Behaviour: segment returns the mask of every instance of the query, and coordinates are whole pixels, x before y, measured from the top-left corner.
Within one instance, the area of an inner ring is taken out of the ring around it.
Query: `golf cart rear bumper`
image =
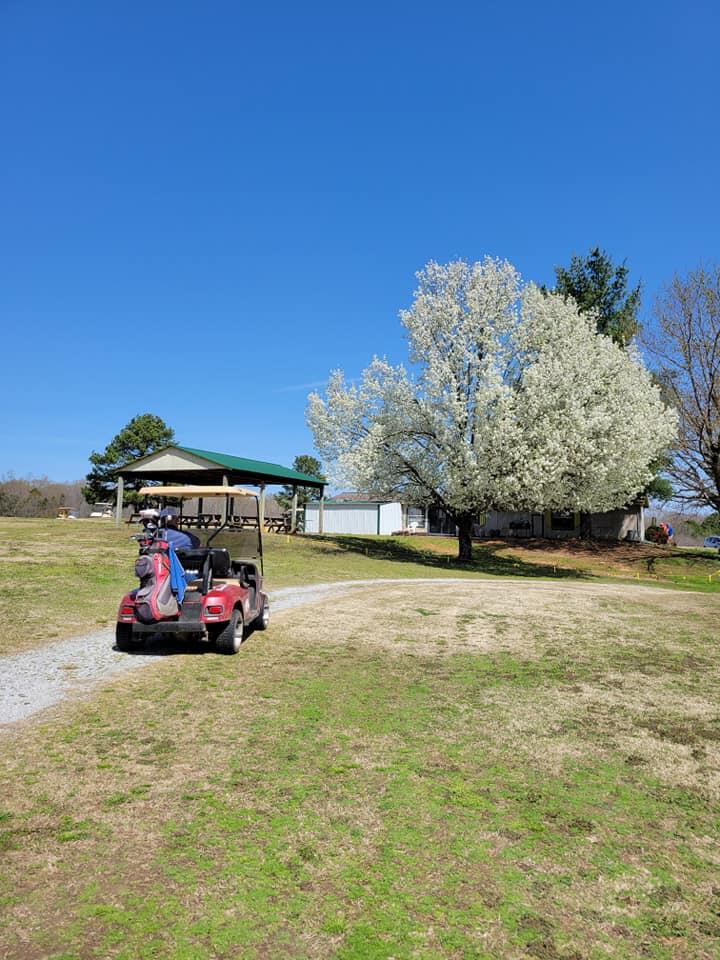
[[[184,621],[165,621],[151,624],[132,623],[132,630],[133,634],[151,635],[152,634],[181,634],[185,635],[190,634],[203,636],[207,636],[207,629],[204,623],[195,623]]]

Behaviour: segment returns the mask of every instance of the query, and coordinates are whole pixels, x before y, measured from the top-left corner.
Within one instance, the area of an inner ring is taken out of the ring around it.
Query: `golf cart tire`
[[[233,610],[230,620],[213,636],[216,652],[227,655],[232,655],[238,652],[244,638],[244,624],[242,612],[239,608]]]
[[[144,640],[133,639],[132,624],[126,623],[116,623],[116,635],[115,639],[117,649],[122,652],[133,652],[144,646]]]
[[[269,624],[270,612],[269,602],[267,598],[264,598],[262,607],[253,624],[254,630],[266,630]]]

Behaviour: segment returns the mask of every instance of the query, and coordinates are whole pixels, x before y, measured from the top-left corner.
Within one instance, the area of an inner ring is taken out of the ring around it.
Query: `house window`
[[[569,511],[562,511],[558,512],[551,512],[550,519],[550,526],[552,531],[574,531],[577,525],[576,520],[576,513]]]
[[[407,514],[407,526],[412,529],[423,528],[425,527],[425,512],[423,508],[415,507],[408,507]]]

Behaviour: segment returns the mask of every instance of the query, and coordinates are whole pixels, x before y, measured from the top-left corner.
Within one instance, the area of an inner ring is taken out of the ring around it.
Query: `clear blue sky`
[[[156,412],[175,428],[180,443],[284,463],[313,446],[303,418],[307,385],[322,382],[338,366],[354,377],[376,352],[400,361],[405,354],[396,312],[410,303],[415,271],[427,261],[495,255],[510,259],[527,278],[550,283],[554,266],[598,243],[630,266],[633,279],[644,281],[644,312],[671,273],[719,258],[718,5],[711,2],[530,2],[238,3],[231,0],[127,2],[0,0],[0,318],[4,351],[0,470],[74,480],[86,473],[88,452],[102,448],[135,413]]]

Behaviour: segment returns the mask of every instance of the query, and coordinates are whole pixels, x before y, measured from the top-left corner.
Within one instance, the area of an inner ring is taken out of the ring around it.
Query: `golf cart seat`
[[[195,570],[203,572],[205,561],[209,557],[213,575],[218,578],[224,578],[231,575],[231,561],[227,548],[180,548],[176,550],[177,556],[185,570]]]
[[[258,572],[257,567],[254,563],[243,561],[232,561],[232,575],[237,577],[242,584],[251,587],[257,587]]]

